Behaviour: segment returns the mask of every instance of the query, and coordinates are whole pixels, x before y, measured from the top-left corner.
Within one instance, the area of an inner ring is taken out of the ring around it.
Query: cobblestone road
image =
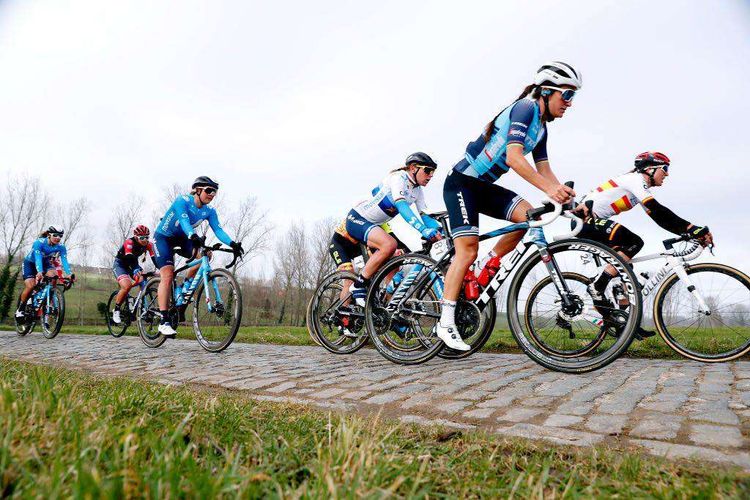
[[[332,409],[365,413],[378,411],[406,422],[437,423],[464,429],[480,428],[504,435],[546,440],[558,444],[584,446],[601,443],[638,447],[650,453],[671,458],[689,458],[734,464],[750,471],[750,362],[708,365],[687,361],[623,359],[600,371],[584,375],[568,375],[545,370],[519,354],[481,354],[459,361],[434,360],[424,365],[407,367],[391,364],[369,348],[350,356],[335,356],[320,348],[249,344],[235,344],[220,355],[205,353],[194,340],[169,341],[161,349],[149,350],[137,339],[65,334],[48,341],[36,333],[22,338],[11,332],[0,332],[0,357],[85,369],[96,373],[145,376],[163,383],[196,383],[246,391],[258,399],[304,403]]]

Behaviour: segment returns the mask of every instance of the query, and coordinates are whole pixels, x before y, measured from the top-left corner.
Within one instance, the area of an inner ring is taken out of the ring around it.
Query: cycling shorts
[[[113,274],[117,281],[125,277],[132,278],[137,271],[143,271],[139,266],[133,267],[129,266],[127,263],[115,257],[112,268]]]
[[[191,240],[187,237],[183,235],[171,236],[166,236],[156,231],[155,236],[155,260],[157,268],[161,268],[168,265],[174,265],[174,258],[176,246],[181,249],[176,254],[188,259],[193,255],[193,245]]]
[[[610,219],[591,217],[584,222],[578,237],[595,241],[603,244],[632,258],[642,249],[644,242],[639,236],[620,224]]]
[[[366,243],[369,233],[373,228],[378,227],[378,225],[369,221],[360,215],[356,210],[352,209],[348,214],[346,220],[346,231],[355,241]]]
[[[23,264],[23,279],[25,280],[35,278],[38,272],[36,268],[35,262],[24,259]],[[43,265],[43,269],[41,272],[44,274],[49,270],[53,268],[51,264],[47,262],[47,258],[42,260]]]
[[[449,220],[452,237],[479,236],[478,223],[480,213],[497,219],[510,220],[513,212],[523,198],[512,191],[503,187],[452,170],[446,178],[443,194],[446,207],[449,214]]]

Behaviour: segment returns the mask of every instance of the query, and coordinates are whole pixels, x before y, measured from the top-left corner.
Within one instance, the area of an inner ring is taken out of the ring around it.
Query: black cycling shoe
[[[634,335],[634,338],[639,341],[648,338],[652,337],[656,335],[657,334],[653,331],[646,330],[640,327],[639,326]]]

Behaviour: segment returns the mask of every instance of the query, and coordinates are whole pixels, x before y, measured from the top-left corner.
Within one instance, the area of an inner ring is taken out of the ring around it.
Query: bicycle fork
[[[699,312],[707,316],[711,316],[711,311],[709,306],[706,303],[682,265],[677,265],[674,270],[679,279],[683,281],[686,285],[687,290],[691,293],[698,305]]]

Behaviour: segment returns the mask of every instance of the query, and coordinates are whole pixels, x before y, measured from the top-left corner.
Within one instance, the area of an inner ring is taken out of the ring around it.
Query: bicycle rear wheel
[[[539,252],[535,252],[521,264],[509,289],[507,307],[511,331],[518,344],[530,358],[549,369],[570,373],[583,373],[602,368],[616,359],[627,350],[640,323],[642,314],[642,303],[639,288],[632,270],[621,257],[605,246],[589,240],[573,239],[557,241],[546,247],[551,259],[549,263],[555,267],[554,292],[560,298],[544,314],[555,321],[554,327],[549,329],[551,334],[560,327],[558,320],[567,323],[562,331],[574,334],[575,345],[584,346],[596,344],[593,348],[582,349],[577,353],[567,353],[563,356],[555,355],[542,348],[537,341],[544,329],[538,327],[536,332],[529,331],[529,325],[542,325],[544,320],[538,317],[526,318],[527,314],[537,314],[539,310],[528,303],[541,281],[551,276],[546,263]],[[628,305],[622,310],[613,308],[600,311],[589,308],[590,298],[586,290],[580,287],[570,287],[564,300],[557,287],[562,285],[563,276],[578,274],[590,281],[600,272],[599,263],[612,265],[617,270]],[[603,339],[596,339],[603,334],[600,327],[592,323],[591,317],[601,321],[606,333]]]
[[[65,310],[65,303],[63,291],[56,287],[52,287],[49,296],[48,301],[42,305],[42,316],[41,321],[43,334],[46,338],[51,339],[55,338],[61,329],[64,320]]]
[[[240,287],[232,273],[225,269],[213,269],[208,276],[208,288],[205,287],[205,282],[201,281],[194,292],[193,307],[193,328],[199,343],[207,352],[220,352],[227,348],[233,341],[239,329],[242,316],[242,299]]]
[[[161,317],[157,298],[158,294],[158,288],[161,278],[156,277],[149,280],[144,288],[140,293],[138,297],[138,302],[136,310],[136,320],[138,327],[140,337],[144,344],[152,348],[158,348],[166,341],[166,337],[159,334],[158,329]],[[173,327],[177,328],[177,323],[175,322]]]
[[[675,351],[687,358],[704,362],[720,362],[734,360],[750,352],[750,278],[736,269],[721,264],[705,263],[686,267],[686,271],[695,288],[695,292],[701,296],[710,310],[710,314],[701,311],[697,299],[685,283],[681,282],[677,274],[673,274],[666,279],[655,296],[654,318],[657,329],[664,341]]]
[[[112,310],[114,309],[116,302],[117,290],[111,294],[107,304],[106,317],[107,328],[111,336],[118,338],[122,336],[128,328],[130,321],[130,313],[127,309],[128,305],[127,299],[124,304],[127,312],[121,312],[121,323],[117,324],[112,321]]]
[[[335,354],[351,354],[357,351],[366,344],[368,336],[365,326],[365,315],[364,308],[356,305],[349,291],[356,274],[345,271],[337,271],[328,275],[317,288],[311,302],[310,313],[311,325],[320,344],[327,350]]]
[[[419,254],[407,254],[388,261],[373,278],[368,292],[365,310],[366,327],[375,347],[386,359],[399,364],[417,364],[425,362],[437,355],[445,345],[436,335],[435,328],[440,316],[440,306],[444,279],[439,269],[429,272],[436,262],[430,258]],[[396,286],[393,278],[399,271],[404,279]]]

